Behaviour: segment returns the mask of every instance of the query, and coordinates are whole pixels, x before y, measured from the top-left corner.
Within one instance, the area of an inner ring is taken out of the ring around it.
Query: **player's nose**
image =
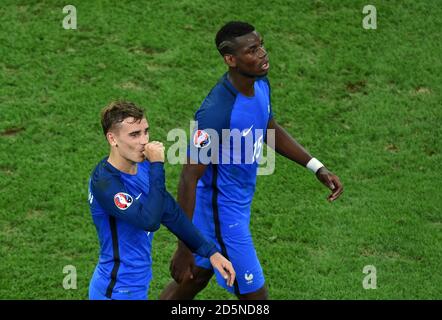
[[[259,53],[259,57],[260,59],[264,58],[268,55],[267,52],[263,46],[259,47],[260,51]]]
[[[141,143],[142,144],[144,145],[148,143],[149,141],[149,134],[145,134],[142,138]]]

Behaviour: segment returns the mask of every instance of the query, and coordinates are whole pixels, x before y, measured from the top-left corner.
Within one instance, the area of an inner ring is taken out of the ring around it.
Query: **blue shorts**
[[[89,285],[89,300],[148,300],[148,290],[149,286],[140,290],[139,289],[133,290],[133,288],[121,288],[113,291],[111,298],[106,297],[106,291],[109,281],[100,277],[96,268]]]
[[[235,285],[232,287],[227,286],[226,281],[217,270],[214,270],[218,284],[230,292],[237,294],[245,294],[257,291],[264,286],[265,280],[262,268],[258,259],[256,251],[254,247],[251,235],[249,231],[244,231],[224,234],[218,239],[213,233],[200,230],[205,237],[215,243],[218,249],[225,257],[231,261],[236,273]],[[196,266],[206,269],[213,269],[209,259],[194,254]]]
[[[91,281],[89,288],[89,300],[110,300],[112,299],[107,298],[99,289],[94,286],[92,282]]]

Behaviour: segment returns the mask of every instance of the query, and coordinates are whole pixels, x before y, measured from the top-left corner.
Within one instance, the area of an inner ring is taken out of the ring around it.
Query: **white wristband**
[[[306,167],[314,173],[315,173],[321,168],[325,166],[320,162],[320,161],[315,158],[311,158],[309,162],[307,163]]]

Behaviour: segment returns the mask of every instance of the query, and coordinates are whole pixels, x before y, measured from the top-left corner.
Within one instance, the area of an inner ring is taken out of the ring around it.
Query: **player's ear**
[[[226,54],[222,57],[224,58],[224,62],[230,67],[235,68],[236,66],[236,59],[234,55],[230,54]]]
[[[107,132],[106,137],[108,141],[111,146],[116,147],[118,146],[117,143],[116,139],[114,138],[116,138],[114,134],[115,133],[109,132]]]

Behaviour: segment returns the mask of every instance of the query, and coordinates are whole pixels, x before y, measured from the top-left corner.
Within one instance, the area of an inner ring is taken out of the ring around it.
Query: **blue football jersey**
[[[145,161],[137,164],[137,173],[133,175],[122,172],[111,165],[105,157],[96,167],[92,173],[89,183],[89,203],[92,216],[98,235],[100,246],[99,262],[95,270],[91,285],[94,289],[110,299],[146,299],[148,286],[152,276],[151,265],[152,265],[151,250],[154,232],[159,228],[161,223],[188,245],[191,250],[203,256],[209,257],[217,251],[214,244],[205,240],[199,231],[195,228],[170,194],[165,190],[165,178],[163,164],[158,162],[152,163]]]
[[[196,126],[188,152],[191,159],[200,163],[208,164],[206,171],[198,183],[196,197],[196,206],[194,214],[194,223],[202,230],[214,233],[217,229],[224,234],[247,231],[249,227],[251,205],[255,189],[258,163],[266,137],[266,132],[269,122],[272,117],[272,110],[270,96],[270,87],[267,77],[257,78],[254,84],[254,96],[250,97],[242,94],[235,89],[225,74],[210,92],[195,115]],[[210,162],[205,162],[206,156],[210,156]]]

